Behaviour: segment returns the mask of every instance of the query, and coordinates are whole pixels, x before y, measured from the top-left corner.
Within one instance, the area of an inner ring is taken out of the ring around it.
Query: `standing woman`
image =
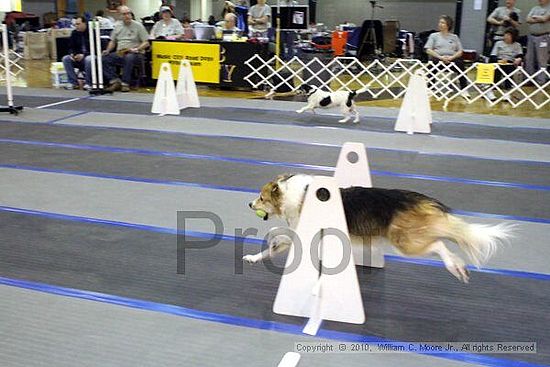
[[[175,18],[173,18],[173,14],[171,8],[168,6],[161,6],[159,11],[161,14],[161,19],[157,22],[156,22],[151,31],[150,36],[152,39],[163,38],[171,37],[178,38],[182,36],[184,32],[183,28],[180,22]]]
[[[461,42],[459,38],[456,34],[451,33],[453,22],[452,18],[446,15],[441,15],[438,24],[439,31],[430,35],[424,47],[426,52],[434,62],[447,64],[451,63],[455,64],[460,71],[464,71],[464,63],[462,58],[463,50]],[[466,90],[468,83],[467,79],[462,75],[459,80],[460,86],[463,91],[462,94],[463,97],[469,98],[469,92]]]

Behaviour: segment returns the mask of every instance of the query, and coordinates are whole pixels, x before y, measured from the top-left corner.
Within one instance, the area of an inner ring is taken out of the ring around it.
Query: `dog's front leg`
[[[341,111],[344,117],[340,120],[337,122],[344,123],[348,122],[351,117],[351,115],[349,109],[346,107],[345,107],[341,109]]]
[[[356,107],[357,106],[352,106],[352,108],[351,112],[354,113],[355,117],[353,121],[353,123],[359,123],[360,121],[360,116],[358,111]]]
[[[251,255],[247,255],[243,256],[243,261],[250,263],[257,263],[263,261],[272,257],[280,253],[285,251],[289,248],[293,241],[288,236],[284,235],[280,235],[271,239],[268,245],[268,248],[259,253]]]
[[[300,109],[296,110],[296,112],[300,114],[309,110],[314,110],[314,106],[313,106],[309,104]]]
[[[251,254],[243,256],[243,261],[247,262],[252,264],[260,262],[268,258],[270,258],[271,254],[271,251],[269,247],[261,252],[256,254]]]

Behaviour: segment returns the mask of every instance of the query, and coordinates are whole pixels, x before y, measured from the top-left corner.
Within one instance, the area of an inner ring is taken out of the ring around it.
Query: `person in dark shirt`
[[[84,89],[90,89],[91,83],[91,62],[89,36],[87,24],[84,18],[80,16],[76,18],[75,23],[76,29],[72,31],[70,38],[69,54],[64,56],[62,59],[63,64],[68,77],[69,84],[64,88],[68,89],[78,89],[79,87],[77,75],[75,69],[85,72],[85,82]]]

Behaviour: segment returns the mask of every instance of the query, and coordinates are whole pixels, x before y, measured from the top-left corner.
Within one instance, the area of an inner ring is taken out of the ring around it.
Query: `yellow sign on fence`
[[[175,80],[179,74],[179,67],[182,60],[188,60],[192,67],[193,76],[196,82],[213,83],[219,84],[220,80],[220,48],[219,44],[208,44],[181,42],[172,42],[154,41],[152,47],[152,56],[153,62],[152,69],[153,78],[157,80],[159,73],[160,65],[165,62],[171,63],[172,69],[172,74]]]
[[[477,66],[477,70],[476,83],[483,84],[493,84],[494,82],[495,68],[494,64],[478,64]]]

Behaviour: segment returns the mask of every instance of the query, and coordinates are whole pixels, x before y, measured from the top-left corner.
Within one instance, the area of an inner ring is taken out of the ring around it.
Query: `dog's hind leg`
[[[391,227],[387,237],[400,253],[409,256],[420,256],[432,253],[438,254],[443,261],[447,270],[457,278],[465,283],[469,282],[469,273],[463,260],[448,249],[438,236],[427,233],[425,228],[421,222],[412,222],[408,219],[405,221],[398,218]]]
[[[443,261],[447,270],[457,278],[463,282],[468,284],[469,278],[469,272],[464,261],[458,256],[449,250],[441,240],[437,240],[431,244],[426,248],[426,253],[435,253],[439,255]]]

